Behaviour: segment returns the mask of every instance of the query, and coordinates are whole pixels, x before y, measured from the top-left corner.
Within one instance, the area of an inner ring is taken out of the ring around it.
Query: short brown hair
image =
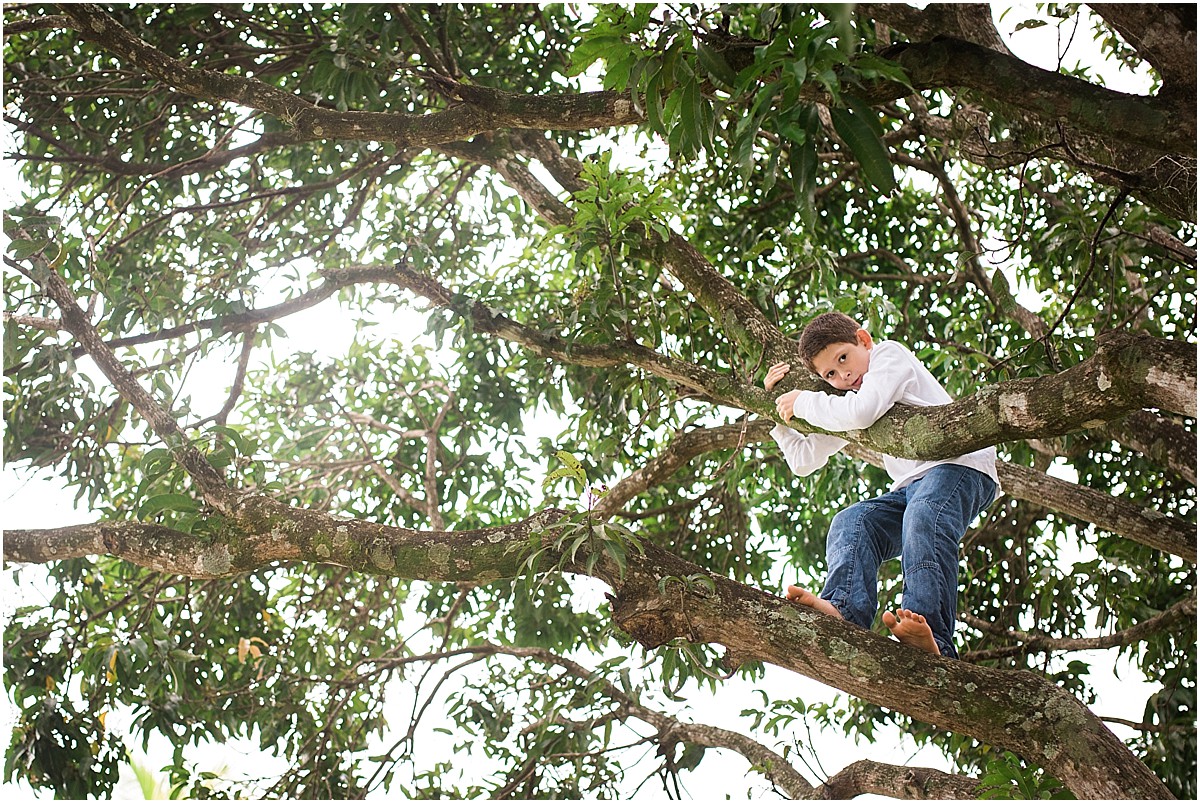
[[[836,343],[857,343],[857,332],[861,327],[855,320],[840,312],[827,312],[816,317],[804,328],[799,338],[798,351],[801,360],[809,370],[815,372],[813,359],[829,346]]]

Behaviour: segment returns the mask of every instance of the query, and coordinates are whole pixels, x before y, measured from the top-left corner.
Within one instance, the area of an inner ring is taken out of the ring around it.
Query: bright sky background
[[[27,473],[5,464],[0,480],[3,528],[44,528],[94,520],[95,515],[75,509],[71,494],[50,472]],[[817,734],[819,760],[828,775],[861,758],[951,769],[937,750],[918,750],[908,737],[886,733],[873,745],[856,746],[841,734],[828,731]],[[289,335],[276,346],[276,353],[307,351],[330,357],[341,355],[354,336],[353,322],[319,307],[290,317],[282,322]],[[1155,688],[1137,680],[1137,670],[1129,666],[1118,675],[1104,670],[1104,650],[1094,655],[1074,653],[1067,657],[1095,662],[1092,681],[1100,697],[1092,707],[1098,714],[1140,721],[1146,698]],[[741,799],[762,794],[768,787],[756,776],[746,777],[747,763],[739,756],[720,757],[710,754],[696,772],[683,774],[685,789],[696,797]],[[1055,25],[1012,33],[1020,21],[1038,16],[1033,3],[1022,3],[997,25],[1018,57],[1053,70],[1071,34],[1069,25],[1061,34]],[[738,715],[741,710],[762,707],[753,683],[733,679],[722,686],[713,705],[707,696],[694,695],[700,711],[684,708],[680,717],[697,722],[747,732],[746,722]],[[241,771],[262,772],[274,759],[259,755],[253,745],[232,744],[198,749],[194,753],[207,770],[233,775]],[[759,685],[775,698],[800,697],[807,703],[830,701],[839,692],[798,675],[771,667]],[[193,372],[188,391],[193,397],[193,408],[205,415],[221,407],[232,372],[227,364]],[[0,573],[0,624],[7,624],[16,605],[45,604],[49,593],[25,571],[21,586],[13,584],[13,571]],[[373,337],[393,336],[410,341],[422,336],[426,327],[420,315],[391,316],[373,330]],[[1100,60],[1089,30],[1080,27],[1063,59],[1064,66],[1073,68],[1078,60],[1094,65]],[[1104,74],[1108,87],[1139,94],[1148,92],[1150,79],[1114,65]],[[16,203],[19,186],[11,160],[0,164],[0,193],[5,209]],[[581,578],[578,605],[603,606],[605,585],[589,578]],[[155,770],[171,759],[165,740],[151,744],[151,757],[147,760],[131,739],[132,755]],[[389,699],[390,719],[399,724],[407,723],[408,702],[397,686]],[[1008,265],[1009,278],[1023,304],[1037,310],[1041,303]],[[131,773],[126,773],[113,799],[143,799]],[[447,755],[452,740],[431,734],[422,744],[430,756]],[[531,437],[557,434],[560,429],[555,422],[530,419]],[[0,783],[7,800],[34,798],[28,787]],[[0,727],[11,731],[16,715],[5,699],[0,716]],[[114,712],[107,720],[109,728],[128,729],[128,712]],[[668,799],[654,780],[640,791],[648,799]],[[655,764],[652,746],[643,766],[648,770]],[[4,153],[11,150],[11,134],[3,132]],[[1133,731],[1115,724],[1117,735],[1130,736]],[[803,732],[791,735],[805,740]]]

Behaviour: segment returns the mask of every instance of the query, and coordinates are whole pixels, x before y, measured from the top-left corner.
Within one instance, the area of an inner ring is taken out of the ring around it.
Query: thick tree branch
[[[1027,672],[973,673],[981,668],[911,649],[896,649],[879,636],[798,605],[790,605],[719,576],[712,576],[714,589],[697,588],[681,603],[678,593],[661,593],[656,585],[662,576],[687,576],[695,567],[647,544],[647,559],[657,565],[649,572],[631,568],[614,601],[614,620],[646,647],[656,647],[678,638],[726,645],[732,661],[760,660],[783,666],[864,699],[914,716],[931,724],[973,736],[989,744],[1029,756],[1030,741],[1040,746],[1036,761],[1081,797],[1168,795],[1158,778],[1129,754],[1123,744],[1072,696]],[[971,722],[963,723],[953,712],[962,711]]]
[[[846,767],[831,777],[816,790],[819,794],[810,799],[848,800],[859,795],[872,794],[907,800],[975,800],[980,798],[980,780],[975,778],[947,773],[939,770],[860,760]]]
[[[566,514],[551,508],[514,524],[480,530],[453,532],[420,531],[374,524],[290,507],[261,496],[245,494],[231,512],[235,523],[220,534],[204,539],[163,526],[126,521],[103,522],[44,530],[7,530],[4,535],[4,557],[7,562],[42,563],[92,555],[111,555],[154,570],[203,579],[230,577],[283,560],[342,566],[359,571],[414,579],[481,582],[518,575],[524,556],[510,546],[527,543],[531,532],[547,529]]]
[[[1114,334],[1102,339],[1094,356],[1062,372],[1033,379],[1019,379],[984,388],[972,396],[941,407],[911,408],[898,406],[867,430],[845,434],[848,439],[890,455],[920,459],[941,459],[1007,441],[1064,434],[1119,418],[1143,407],[1154,407],[1188,416],[1195,416],[1195,347],[1191,344],[1136,335]]]
[[[275,116],[301,135],[314,139],[385,140],[403,148],[426,148],[503,128],[529,128],[543,130],[580,130],[637,123],[642,119],[630,100],[611,91],[541,96],[510,93],[481,86],[461,84],[450,79],[433,77],[440,88],[463,101],[440,112],[428,114],[339,111],[314,106],[306,100],[255,79],[190,67],[132,34],[101,8],[92,4],[63,4],[62,11],[71,18],[80,36],[120,58],[127,66],[134,67],[181,93],[215,102],[231,102]]]
[[[113,175],[134,177],[147,176],[164,180],[220,168],[240,158],[248,157],[270,149],[305,141],[294,132],[281,132],[265,133],[253,142],[233,148],[223,148],[224,141],[202,154],[176,163],[130,162],[115,154],[96,156],[80,153],[66,143],[29,121],[5,113],[3,120],[11,125],[54,146],[63,156],[38,156],[38,160],[95,166]],[[17,153],[14,158],[22,160],[36,158]]]
[[[879,21],[917,41],[928,41],[936,37],[949,36],[971,42],[1003,54],[1012,55],[993,23],[991,4],[975,3],[931,3],[921,9],[902,3],[860,3],[855,5],[856,11],[872,19]]]
[[[725,645],[728,661],[766,661],[927,722],[1033,758],[1080,796],[1169,798],[1168,790],[1077,699],[1031,673],[996,670],[932,655],[707,572],[647,542],[643,554],[630,553],[625,571],[603,556],[592,573],[615,588],[613,621],[651,650],[677,638]],[[244,572],[281,560],[331,563],[373,573],[447,581],[485,581],[518,575],[528,537],[562,518],[554,509],[506,527],[462,533],[422,533],[290,508],[263,497],[245,496],[229,516],[240,531],[203,539],[159,527],[123,522],[64,528],[50,533],[21,530],[6,532],[5,549],[17,561],[24,555],[56,560],[97,550],[143,560],[153,568],[215,578]],[[664,578],[693,576],[700,572],[713,583],[681,589]]]
[[[1045,121],[1061,120],[1068,125],[1103,139],[1136,144],[1155,152],[1194,158],[1196,135],[1195,98],[1180,98],[1167,102],[1161,99],[1131,95],[1104,88],[1083,80],[1034,66],[1012,56],[962,40],[943,38],[934,41],[893,46],[888,55],[906,70],[915,89],[960,87],[973,90]]]
[[[1038,503],[1056,511],[1093,524],[1100,529],[1184,558],[1196,563],[1195,527],[1191,524],[1094,489],[1064,481],[1031,468],[998,461],[997,470],[1005,493],[1019,499]],[[774,422],[759,419],[708,429],[698,429],[677,435],[662,451],[640,468],[613,485],[594,509],[598,516],[611,517],[633,498],[648,489],[664,482],[698,456],[714,451],[740,448],[744,445],[769,441]],[[882,458],[877,452],[852,444],[847,452],[878,467],[882,465]]]
[[[1095,524],[1099,528],[1162,551],[1177,555],[1192,563],[1197,561],[1195,526],[1148,508],[1143,508],[1107,493],[1061,480],[1030,468],[1006,463],[998,463],[997,467],[1003,489],[1014,497],[1039,504],[1081,520]]]
[[[56,332],[62,328],[61,321],[56,319],[13,313],[7,310],[3,312],[3,320],[6,324],[10,323],[12,324]]]
[[[1191,4],[1089,3],[1089,8],[1106,22],[1152,66],[1163,79],[1165,92],[1179,90],[1194,94],[1197,78],[1196,26],[1196,10]]]
[[[987,115],[981,109],[965,106],[952,119],[916,112],[919,126],[929,137],[956,143],[958,152],[968,160],[993,170],[1002,170],[1043,158],[1057,159],[1085,171],[1100,183],[1126,190],[1146,204],[1180,220],[1194,221],[1197,173],[1195,158],[1150,152],[1136,144],[1108,139],[1069,128],[1014,109],[1004,116],[1005,134],[993,138]]]
[[[1189,431],[1180,425],[1148,411],[1136,411],[1125,418],[1102,427],[1097,433],[1141,454],[1178,475],[1193,485],[1196,485],[1196,469],[1197,441],[1195,432]]]
[[[71,21],[70,17],[62,14],[58,15],[50,15],[29,19],[17,20],[3,24],[3,37],[7,39],[8,37],[23,34],[32,31],[64,27],[70,27]]]

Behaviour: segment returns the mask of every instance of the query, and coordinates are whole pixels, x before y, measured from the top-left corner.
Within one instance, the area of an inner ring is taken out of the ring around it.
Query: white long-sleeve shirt
[[[800,391],[793,407],[794,415],[826,430],[845,431],[866,429],[898,403],[916,406],[938,406],[951,403],[951,397],[932,375],[908,349],[896,342],[880,341],[871,349],[867,371],[857,392],[852,391],[842,396],[812,391]],[[805,476],[823,467],[830,457],[849,443],[846,439],[824,434],[802,434],[778,424],[770,433],[782,450],[789,467],[797,474]],[[999,481],[995,467],[996,455],[994,447],[988,447],[955,458],[933,461],[921,461],[883,455],[884,467],[893,481],[892,490],[904,487],[922,477],[938,464],[962,465],[984,473],[996,482],[999,497]]]

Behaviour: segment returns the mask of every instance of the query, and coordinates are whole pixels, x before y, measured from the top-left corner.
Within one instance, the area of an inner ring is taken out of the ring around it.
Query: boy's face
[[[869,334],[863,329],[859,329],[856,334],[856,343],[835,343],[828,346],[813,358],[813,365],[816,375],[839,390],[858,390],[869,367],[869,353],[873,346],[873,342]]]

